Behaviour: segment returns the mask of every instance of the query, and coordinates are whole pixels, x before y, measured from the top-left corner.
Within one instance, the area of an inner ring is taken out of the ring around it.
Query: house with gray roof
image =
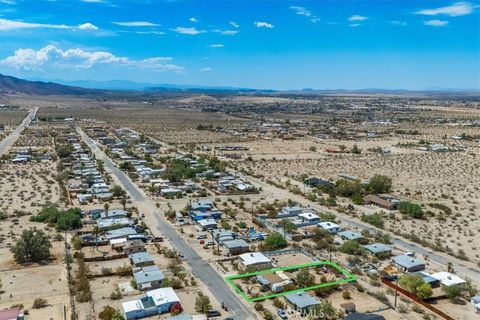
[[[307,314],[309,310],[310,310],[314,307],[320,304],[320,301],[316,299],[316,298],[305,292],[294,292],[296,293],[292,293],[285,295],[286,300],[287,300],[292,307],[298,311],[303,315]]]
[[[425,270],[425,266],[426,267],[424,262],[417,259],[408,255],[402,254],[404,255],[400,255],[392,257],[392,261],[395,266],[400,269],[404,272],[414,272],[421,271]]]
[[[160,270],[157,266],[153,265],[151,266],[147,266],[133,269],[133,275],[135,282],[137,285],[138,290],[146,290],[150,289],[159,288],[162,284],[162,283],[165,278],[164,274]]]
[[[376,256],[380,256],[391,255],[392,249],[392,247],[388,245],[381,243],[373,243],[375,244],[364,245],[363,248],[364,248],[371,253]]]
[[[358,240],[363,239],[363,237],[361,233],[350,231],[341,231],[343,232],[339,232],[338,235],[339,236],[344,240],[353,240],[357,241]]]
[[[245,253],[250,251],[250,249],[249,245],[245,240],[241,239],[234,239],[236,240],[223,241],[223,246],[228,250],[230,255],[237,255]]]
[[[152,256],[147,252],[136,252],[138,253],[129,254],[128,257],[130,260],[131,264],[135,267],[141,267],[150,266],[154,265],[154,260]]]

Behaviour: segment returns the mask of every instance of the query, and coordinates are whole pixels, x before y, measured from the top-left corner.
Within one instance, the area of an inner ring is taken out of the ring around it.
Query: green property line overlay
[[[226,276],[225,279],[235,290],[239,294],[248,302],[256,302],[277,297],[284,296],[291,293],[302,292],[324,287],[349,283],[357,280],[357,276],[352,274],[347,270],[328,260],[318,261],[310,263],[285,267],[279,267],[255,272],[236,275]],[[284,292],[253,298],[245,294],[234,282],[234,280],[244,278],[272,273],[279,271],[286,271],[307,268],[316,267],[319,266],[329,266],[340,272],[345,278],[336,281],[319,284],[303,288],[296,289]]]

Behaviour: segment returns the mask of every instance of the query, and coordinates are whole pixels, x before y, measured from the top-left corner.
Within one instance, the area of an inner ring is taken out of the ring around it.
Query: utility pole
[[[394,305],[395,309],[397,307],[397,303],[398,289],[398,277],[397,275],[395,282],[395,298]]]

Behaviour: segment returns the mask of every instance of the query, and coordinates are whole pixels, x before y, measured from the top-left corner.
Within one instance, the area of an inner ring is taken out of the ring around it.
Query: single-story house
[[[291,217],[296,216],[302,213],[303,212],[303,208],[299,206],[293,206],[289,207],[285,207],[278,213],[278,217]]]
[[[316,224],[320,222],[320,217],[317,215],[311,212],[303,212],[299,214],[298,213],[298,218],[303,222],[301,223]]]
[[[99,229],[103,230],[113,228],[119,228],[127,226],[133,226],[135,223],[135,221],[131,219],[127,218],[106,218],[104,219],[102,218],[97,220],[97,225]]]
[[[392,202],[386,199],[384,199],[376,195],[368,195],[363,198],[364,203],[368,205],[372,204],[379,207],[389,210],[393,210],[395,207],[395,203]]]
[[[270,290],[276,293],[285,291],[285,287],[293,283],[291,279],[286,276],[284,272],[280,271],[273,273],[269,273],[261,275],[257,275],[256,278],[257,282],[261,284],[264,290]]]
[[[213,219],[205,219],[197,221],[197,223],[203,231],[215,229],[217,228],[217,224],[215,220]]]
[[[392,247],[388,245],[381,243],[375,243],[373,244],[363,245],[363,249],[364,248],[371,253],[377,256],[380,255],[391,255],[392,249]]]
[[[144,290],[156,288],[160,287],[165,277],[158,267],[154,265],[150,266],[142,267],[133,269],[133,275],[135,282],[137,285],[138,290]]]
[[[126,241],[123,245],[123,252],[126,254],[132,254],[140,252],[145,252],[146,250],[144,242],[140,240],[128,240],[130,241]]]
[[[212,201],[210,200],[200,200],[196,202],[193,202],[191,205],[192,211],[200,211],[205,212],[214,209],[214,206]]]
[[[234,240],[236,239],[236,233],[230,230],[220,229],[216,229],[211,231],[215,242],[217,242],[221,245],[223,245],[224,242]]]
[[[121,250],[124,246],[127,240],[127,238],[115,238],[117,239],[113,239],[109,240],[109,244],[113,250]]]
[[[437,287],[440,285],[440,281],[437,279],[432,277],[427,273],[420,271],[418,272],[413,272],[412,275],[415,275],[420,277],[424,280],[423,281],[429,284],[433,287]]]
[[[134,267],[138,267],[151,266],[155,264],[154,261],[153,257],[147,252],[136,252],[138,253],[129,254],[128,257],[129,258],[131,263]]]
[[[355,241],[363,239],[363,237],[361,233],[350,231],[341,231],[343,232],[339,232],[338,235],[339,236],[344,240],[355,240]]]
[[[127,217],[128,213],[127,211],[119,209],[111,209],[107,212],[103,209],[95,209],[90,211],[90,216],[91,214],[92,219],[98,219],[103,218],[101,219],[110,218],[123,218]]]
[[[173,188],[165,188],[160,190],[160,195],[165,197],[166,196],[176,196],[174,195],[178,194],[183,192],[179,189]]]
[[[234,240],[224,241],[223,244],[227,250],[228,250],[230,255],[237,255],[249,252],[250,250],[249,244],[244,240],[242,239],[238,239]]]
[[[189,214],[192,220],[197,221],[204,219],[213,219],[217,220],[221,219],[222,214],[223,213],[218,210],[214,210],[210,211],[205,211],[207,212],[199,211],[191,211],[190,214]]]
[[[139,319],[175,311],[181,312],[182,310],[179,299],[172,287],[169,287],[152,290],[147,292],[136,300],[129,301],[122,303],[123,312],[126,320]]]
[[[297,293],[292,293],[285,295],[286,299],[293,308],[298,311],[303,315],[308,314],[308,311],[314,307],[320,304],[320,301],[316,299],[316,298],[305,292],[295,292]]]
[[[341,231],[342,230],[340,226],[332,222],[321,222],[316,225],[332,234],[335,234]]]
[[[430,275],[430,276],[440,281],[441,285],[446,287],[457,286],[463,286],[466,282],[466,281],[459,277],[451,273],[447,272],[438,272],[436,273]]]
[[[24,314],[23,311],[18,308],[12,308],[10,309],[0,310],[0,320],[25,320]]]
[[[129,236],[130,235],[136,235],[137,233],[135,229],[131,227],[124,227],[126,228],[122,228],[113,230],[106,231],[105,236],[107,240],[109,240],[119,238],[124,238]]]
[[[246,268],[257,269],[255,270],[271,268],[270,267],[272,266],[272,261],[262,253],[260,252],[249,252],[251,253],[246,253],[239,255],[240,263]]]
[[[406,255],[400,255],[392,257],[392,261],[396,267],[397,267],[404,272],[415,272],[425,270],[425,263],[413,257]]]

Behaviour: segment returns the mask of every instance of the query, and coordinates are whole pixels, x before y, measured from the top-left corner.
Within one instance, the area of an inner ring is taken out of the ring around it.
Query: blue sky
[[[73,80],[108,80],[117,79],[141,82],[284,89],[314,88],[319,89],[360,89],[364,88],[421,89],[436,87],[480,89],[480,1],[413,1],[405,0],[313,1],[250,0],[196,1],[168,0],[163,1],[79,0],[0,0],[0,73],[29,78]]]

